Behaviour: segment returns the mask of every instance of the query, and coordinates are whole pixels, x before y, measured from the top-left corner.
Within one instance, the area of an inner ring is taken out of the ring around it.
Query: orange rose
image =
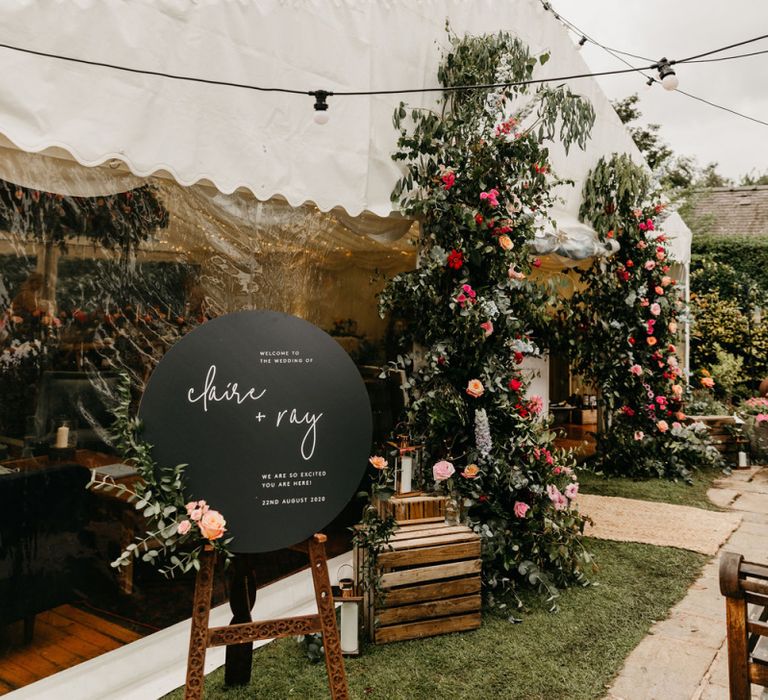
[[[468,465],[461,473],[462,476],[466,478],[475,478],[478,474],[480,470],[478,466],[474,463]]]
[[[225,526],[226,522],[222,515],[217,510],[210,510],[202,516],[199,522],[199,526],[202,536],[211,541],[221,538],[226,530]]]
[[[475,398],[478,398],[483,395],[484,391],[484,387],[481,381],[477,379],[473,379],[468,382],[466,390],[467,394]]]
[[[647,343],[649,346],[653,346],[656,345],[657,341],[656,337],[650,336],[647,339]]]
[[[384,457],[378,456],[373,456],[369,458],[369,461],[373,467],[379,470],[383,470],[386,469],[388,465],[388,461]]]
[[[513,243],[510,237],[506,235],[501,235],[498,239],[499,245],[506,251],[510,251],[513,247]]]

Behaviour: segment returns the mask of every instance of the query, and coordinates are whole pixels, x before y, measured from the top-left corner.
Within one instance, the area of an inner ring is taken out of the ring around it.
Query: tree
[[[660,124],[648,124],[644,126],[628,126],[629,131],[638,148],[645,157],[650,168],[654,171],[664,167],[673,156],[673,150],[659,137]],[[638,94],[633,94],[621,100],[615,101],[613,106],[623,124],[628,125],[639,120],[642,115],[637,106],[639,99]]]

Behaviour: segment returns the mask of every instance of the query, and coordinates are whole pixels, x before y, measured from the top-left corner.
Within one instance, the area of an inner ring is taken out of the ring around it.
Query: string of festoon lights
[[[646,61],[648,65],[636,67],[620,58],[628,67],[624,69],[580,73],[562,76],[495,83],[432,87],[404,88],[381,90],[328,90],[322,89],[308,90],[258,85],[190,76],[133,67],[53,53],[4,43],[0,43],[0,48],[46,58],[136,74],[146,75],[181,81],[266,92],[309,96],[314,99],[314,122],[325,125],[329,119],[329,98],[363,96],[444,93],[483,90],[494,90],[556,82],[561,83],[576,80],[636,72],[645,75],[644,71],[655,71],[659,78],[646,76],[650,84],[658,81],[666,89],[671,91],[678,90],[679,80],[673,66],[702,61],[706,57],[740,46],[766,39],[768,35],[763,35],[680,59],[669,59],[665,57],[653,62],[636,55],[609,48],[593,40],[585,33],[581,33],[580,47],[590,41],[615,55],[621,53]],[[574,26],[554,11],[548,2],[541,2],[545,9],[553,13],[554,17],[574,30]],[[739,56],[721,57],[725,60],[756,55],[759,51]],[[768,122],[750,118],[754,121],[768,126]],[[705,102],[702,98],[694,98]]]
[[[570,31],[579,37],[576,49],[580,50],[588,43],[594,44],[636,72],[644,78],[646,89],[650,89],[654,84],[659,83],[668,90],[673,90],[686,97],[739,117],[767,127],[768,122],[764,121],[680,89],[677,76],[672,77],[668,71],[664,71],[665,75],[660,74],[658,79],[652,75],[648,74],[643,68],[635,66],[623,57],[628,57],[649,62],[653,59],[633,53],[609,47],[597,40],[558,12],[545,0],[541,0],[542,7],[550,13]],[[768,50],[763,50],[726,56],[718,56],[714,58],[704,58],[704,57],[765,38],[764,36],[740,42],[676,62],[689,64],[719,62],[745,58],[766,54]],[[666,84],[662,81],[665,76],[667,80]]]

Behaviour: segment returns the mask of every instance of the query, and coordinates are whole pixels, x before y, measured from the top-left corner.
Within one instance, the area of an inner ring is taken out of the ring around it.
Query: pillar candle
[[[747,459],[747,453],[743,451],[739,451],[738,456],[738,466],[741,467],[746,467],[748,466]]]
[[[350,601],[346,602],[342,600],[341,606],[340,635],[341,637],[340,642],[342,653],[353,654],[359,652],[358,629],[358,603]]]
[[[62,426],[57,429],[56,435],[55,446],[57,448],[65,448],[68,446],[69,428],[66,426]]]
[[[413,457],[404,455],[401,458],[401,468],[400,493],[409,493],[412,489],[413,465]]]

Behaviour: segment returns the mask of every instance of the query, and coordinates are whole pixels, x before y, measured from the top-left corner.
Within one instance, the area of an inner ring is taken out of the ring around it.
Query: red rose
[[[483,220],[483,216],[479,213],[475,215],[475,221],[477,225],[482,224]]]
[[[634,266],[634,262],[631,260],[627,260],[626,263],[626,267],[629,268],[633,267]]]
[[[535,258],[532,263],[533,267],[540,268],[542,263],[540,258]]]
[[[515,364],[520,364],[523,360],[523,353],[521,352],[515,352],[513,356]]]
[[[463,266],[464,262],[463,253],[454,249],[449,254],[447,260],[447,266],[455,270],[459,270]]]
[[[513,378],[509,381],[508,385],[509,389],[513,391],[519,391],[522,386],[522,382],[518,379],[517,378]]]

